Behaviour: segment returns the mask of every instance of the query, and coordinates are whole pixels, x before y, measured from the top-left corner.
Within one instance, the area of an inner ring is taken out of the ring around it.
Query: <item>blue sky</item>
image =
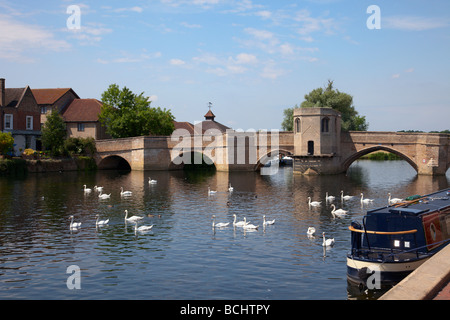
[[[308,92],[333,80],[336,88],[353,96],[355,109],[369,121],[369,131],[425,130],[450,130],[450,2],[446,0],[417,1],[413,0],[386,1],[382,0],[306,0],[302,1],[228,0],[82,1],[42,1],[0,0],[0,77],[6,78],[6,87],[22,87],[28,85],[33,88],[71,87],[83,98],[101,98],[101,94],[112,82],[138,93],[143,92],[152,99],[152,105],[170,109],[178,121],[200,122],[208,109],[208,103],[212,102],[216,120],[235,129],[280,129],[284,109],[301,103]],[[72,16],[66,12],[69,5],[77,5],[81,10],[80,29],[68,29],[67,20]],[[372,4],[380,8],[380,29],[368,29],[366,22],[372,16],[366,10]]]

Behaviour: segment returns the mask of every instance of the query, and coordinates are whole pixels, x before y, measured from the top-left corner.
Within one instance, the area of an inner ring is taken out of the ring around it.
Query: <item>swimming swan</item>
[[[229,221],[228,223],[217,223],[216,225],[215,220],[215,215],[212,216],[213,224],[212,222],[212,227],[214,228],[218,227],[217,228],[225,227],[229,225]]]
[[[335,196],[330,196],[329,197],[328,192],[326,192],[326,198],[325,196],[326,201],[334,201],[335,200]]]
[[[209,188],[211,187],[208,187],[208,195],[212,195],[217,193],[217,191],[214,191]]]
[[[246,218],[244,217],[245,226],[244,224],[243,229],[251,229],[253,230],[258,229],[259,226],[256,226],[252,224],[246,222]]]
[[[273,225],[275,223],[275,219],[270,221],[266,221],[266,217],[267,216],[263,215],[263,225]]]
[[[367,204],[374,201],[373,199],[364,199],[363,197],[363,193],[361,193],[361,203],[363,203]]]
[[[233,190],[235,189],[231,186],[231,182],[229,185],[228,191],[231,192],[235,191]]]
[[[315,234],[316,230],[314,227],[308,227],[307,234],[307,235],[311,236]]]
[[[96,222],[96,226],[103,226],[107,224],[108,224],[109,220],[110,219],[104,220],[100,220],[99,222],[99,214],[96,215],[97,219]]]
[[[156,184],[157,182],[157,180],[152,180],[149,176],[149,182],[148,180],[149,184]]]
[[[85,193],[89,193],[93,190],[91,189],[86,187],[86,185],[84,185],[84,191]]]
[[[395,204],[403,201],[403,199],[397,198],[391,198],[391,193],[388,193],[389,196],[388,201],[389,204]]]
[[[74,216],[72,215],[68,218],[71,219],[70,228],[71,229],[75,229],[81,226],[81,222],[73,222]]]
[[[100,193],[98,197],[101,199],[106,199],[110,198],[111,194],[102,194],[101,190]]]
[[[140,232],[148,231],[148,230],[152,229],[153,225],[149,226],[143,226],[137,227],[138,224],[136,220],[135,228],[135,232],[139,231]]]
[[[334,209],[330,212],[334,215],[332,216],[335,216],[341,217],[347,214],[348,212],[347,210],[339,209],[336,210],[336,208],[334,204],[331,204],[331,207]]]
[[[313,207],[320,206],[321,204],[321,202],[315,201],[311,201],[311,197],[308,197],[309,203],[308,201],[309,206],[315,206]]]
[[[353,196],[347,195],[344,196],[343,194],[344,192],[345,191],[341,190],[341,200],[350,200],[354,197]]]
[[[133,216],[129,218],[128,217],[128,210],[123,211],[125,212],[125,221],[134,222],[138,221],[139,220],[143,219],[143,217],[137,216]]]
[[[97,192],[102,192],[103,191],[103,187],[94,186],[94,190],[99,191]]]
[[[233,226],[242,227],[246,224],[249,222],[243,221],[236,222],[237,217],[236,214],[233,214],[234,217]]]
[[[121,190],[120,195],[123,196],[131,196],[132,194],[132,192],[130,191],[123,191],[123,187],[121,187]]]
[[[325,238],[325,232],[322,233],[323,237],[323,241],[322,246],[326,247],[331,246],[333,246],[335,242],[334,238],[328,239]]]

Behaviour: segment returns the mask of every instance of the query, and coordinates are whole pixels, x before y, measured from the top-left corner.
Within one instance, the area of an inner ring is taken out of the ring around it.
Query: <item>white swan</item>
[[[99,191],[97,192],[102,192],[103,191],[103,187],[94,186],[94,190]]]
[[[389,198],[388,199],[388,203],[391,204],[395,204],[403,201],[403,199],[397,198],[391,198],[391,193],[388,193]]]
[[[71,229],[75,229],[81,226],[81,222],[73,222],[74,216],[72,215],[68,218],[71,219],[70,228]]]
[[[91,189],[86,187],[86,185],[84,185],[84,191],[85,193],[89,193],[93,190]]]
[[[132,196],[132,192],[130,191],[123,191],[123,187],[121,187],[121,190],[120,195],[123,196]]]
[[[149,182],[148,180],[149,184],[157,184],[157,180],[152,180],[149,176]]]
[[[330,196],[329,197],[328,192],[326,192],[326,198],[325,196],[326,201],[334,201],[335,200],[335,196]]]
[[[128,217],[128,210],[123,211],[125,212],[125,221],[134,222],[135,222],[142,219],[144,218],[140,216],[133,216],[129,218]]]
[[[96,215],[97,219],[96,222],[96,226],[103,226],[107,224],[108,224],[109,220],[110,219],[104,220],[100,220],[99,222],[99,214]]]
[[[307,234],[307,235],[311,236],[315,234],[316,230],[314,227],[308,227]]]
[[[141,226],[137,227],[138,223],[138,221],[136,221],[135,228],[135,232],[139,231],[140,232],[148,231],[148,230],[152,229],[153,225],[147,226]]]
[[[243,229],[247,229],[252,230],[258,229],[259,226],[256,226],[252,224],[246,222],[246,218],[244,217],[245,226],[244,224]]]
[[[344,192],[345,191],[341,190],[341,200],[350,200],[354,197],[353,196],[347,195],[344,196],[343,194]]]
[[[98,195],[99,199],[106,199],[110,198],[111,194],[103,194],[100,190],[99,197]]]
[[[322,233],[323,237],[323,241],[322,246],[326,247],[331,246],[333,246],[335,242],[334,238],[328,239],[325,238],[325,232]]]
[[[308,197],[309,203],[308,201],[309,206],[313,206],[316,207],[321,205],[321,202],[315,201],[311,201],[311,197]]]
[[[334,204],[331,204],[331,207],[334,209],[330,212],[334,215],[332,216],[335,216],[341,217],[347,214],[348,212],[347,210],[339,209],[336,210],[336,208]]]
[[[244,219],[245,221],[242,221],[236,222],[237,217],[236,214],[233,214],[234,217],[233,226],[242,227],[247,223],[246,221],[244,216]]]
[[[215,215],[212,216],[213,224],[212,222],[212,227],[214,228],[218,227],[217,228],[225,227],[229,225],[229,221],[228,223],[217,223],[216,225],[215,220]]]
[[[271,220],[272,221],[266,221],[266,217],[267,216],[263,215],[263,225],[271,225],[275,223],[275,219]]]
[[[363,193],[361,193],[361,203],[363,203],[367,204],[374,201],[373,199],[364,199]]]
[[[208,195],[212,195],[217,193],[217,191],[214,191],[209,188],[211,187],[208,187]]]
[[[228,191],[231,192],[235,191],[233,190],[235,189],[231,186],[231,182],[229,185]]]

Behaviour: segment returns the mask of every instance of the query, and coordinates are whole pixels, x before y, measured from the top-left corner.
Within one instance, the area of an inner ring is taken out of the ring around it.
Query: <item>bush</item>
[[[64,143],[64,147],[68,154],[72,156],[75,155],[82,155],[91,156],[96,152],[95,141],[93,138],[81,138],[71,137],[67,139],[66,139]]]
[[[14,142],[14,138],[12,136],[10,132],[4,133],[0,132],[0,153],[4,155],[5,155],[13,149]]]

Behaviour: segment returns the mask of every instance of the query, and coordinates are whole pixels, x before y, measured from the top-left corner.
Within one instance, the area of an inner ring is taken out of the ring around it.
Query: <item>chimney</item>
[[[4,78],[0,78],[0,107],[1,107],[5,106],[6,100],[5,84],[5,80]]]

